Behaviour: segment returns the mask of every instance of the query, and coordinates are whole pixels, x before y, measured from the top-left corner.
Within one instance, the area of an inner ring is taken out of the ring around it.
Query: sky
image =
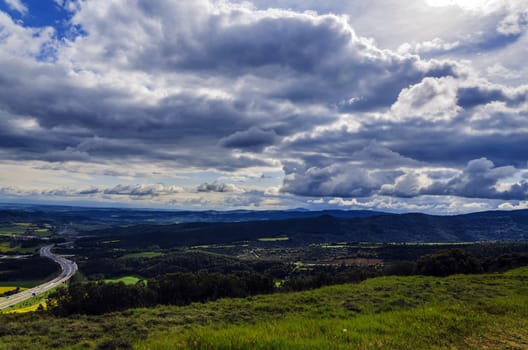
[[[239,0],[0,0],[0,202],[44,203],[201,210],[210,209],[370,209],[397,212],[452,214],[495,209],[528,209],[528,0],[353,0],[347,1]]]

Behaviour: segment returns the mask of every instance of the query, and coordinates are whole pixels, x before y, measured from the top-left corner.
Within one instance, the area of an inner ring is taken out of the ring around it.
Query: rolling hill
[[[413,213],[396,215],[380,215],[350,218],[337,217],[326,213],[317,217],[299,218],[283,220],[254,221],[221,223],[190,223],[170,225],[134,225],[126,227],[119,227],[90,231],[90,236],[105,236],[109,239],[120,240],[122,245],[127,247],[157,245],[163,247],[189,245],[230,243],[242,241],[253,241],[263,237],[289,237],[281,244],[292,245],[303,245],[312,243],[331,242],[463,242],[488,241],[521,241],[528,240],[528,210],[501,211],[452,216],[437,216]]]

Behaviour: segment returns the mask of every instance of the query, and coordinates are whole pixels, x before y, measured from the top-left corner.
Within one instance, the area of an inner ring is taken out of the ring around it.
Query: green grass
[[[11,252],[12,247],[11,249],[9,242],[0,242],[0,253],[6,253]]]
[[[146,251],[148,252],[140,252],[127,254],[121,257],[121,258],[125,259],[136,258],[151,258],[158,257],[166,255],[165,254],[161,252],[152,252]]]
[[[11,235],[16,234],[14,235],[19,235],[24,233],[26,229],[26,227],[20,225],[14,224],[2,224],[4,225],[0,225],[0,236],[5,235]]]
[[[21,308],[18,308],[11,311],[8,312],[10,313],[25,313],[39,311],[40,308],[46,309],[47,306],[46,301],[43,301],[43,302],[25,307]]]
[[[320,245],[321,248],[328,249],[340,249],[350,247],[345,243],[346,244],[341,244],[337,243],[339,244],[326,244]]]
[[[426,277],[404,277],[376,278],[359,284],[328,287],[313,291],[255,298],[251,303],[238,302],[237,306],[233,305],[233,310],[247,310],[233,315],[231,322],[225,322],[226,314],[220,317],[225,323],[192,327],[179,333],[168,331],[158,333],[138,343],[138,349],[170,349],[175,346],[192,349],[401,349],[481,349],[489,342],[493,343],[493,349],[528,349],[528,269],[524,268],[508,275],[468,276],[455,276],[443,279]],[[510,324],[510,329],[504,329],[503,324]],[[258,317],[254,316],[257,310],[261,313]],[[217,305],[230,301],[219,301]],[[238,316],[242,322],[236,322]],[[510,279],[506,276],[519,277]]]
[[[25,315],[4,315],[0,317],[0,349],[31,349],[62,348],[75,349],[116,348],[127,345],[137,349],[353,349],[528,349],[528,267],[501,274],[477,275],[460,275],[442,278],[416,276],[372,278],[361,283],[325,287],[310,291],[265,295],[242,299],[224,299],[208,303],[198,303],[183,307],[167,306],[145,309],[136,309],[99,316],[74,316],[63,318],[43,314]]]
[[[289,237],[264,237],[262,238],[258,238],[258,241],[263,242],[271,242],[284,241],[288,241],[289,239]]]
[[[53,235],[53,232],[51,231],[47,228],[35,228],[32,232],[31,234],[35,236],[45,237]]]
[[[189,247],[192,249],[224,249],[244,247],[248,247],[250,245],[248,244],[215,244],[211,245],[199,245]]]
[[[0,242],[0,254],[3,253],[27,254],[32,254],[36,252],[38,250],[39,246],[29,247],[25,248],[21,248],[20,246],[11,247],[9,242]]]
[[[108,283],[117,283],[122,282],[127,285],[129,285],[136,284],[138,281],[143,280],[145,279],[140,277],[134,276],[123,276],[123,277],[112,279],[105,279],[104,281]]]

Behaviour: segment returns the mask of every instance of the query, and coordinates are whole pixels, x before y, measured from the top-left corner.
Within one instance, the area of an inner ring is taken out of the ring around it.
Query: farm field
[[[41,307],[45,309],[46,308],[46,304],[45,301],[41,303],[35,303],[32,305],[24,307],[21,307],[17,306],[17,308],[12,309],[14,310],[7,311],[7,313],[25,313],[34,312],[38,311]]]
[[[117,283],[121,282],[127,285],[135,284],[141,280],[143,280],[144,279],[136,276],[123,276],[123,277],[112,279],[105,279],[104,281],[108,283]]]
[[[290,239],[287,237],[264,237],[256,239],[260,242],[274,242],[287,241]]]
[[[54,234],[49,225],[37,225],[30,223],[18,222],[13,223],[5,224],[0,224],[0,236],[25,235],[23,234],[29,235],[42,236],[42,237]]]
[[[121,258],[125,259],[138,258],[150,258],[159,257],[165,255],[164,253],[160,252],[151,252],[147,251],[145,252],[140,252],[127,254],[121,257]]]
[[[242,299],[224,299],[207,303],[196,303],[186,306],[162,306],[146,309],[134,309],[97,316],[83,316],[57,317],[42,313],[0,316],[0,349],[32,349],[53,348],[76,349],[115,348],[155,349],[317,349],[321,348],[342,349],[526,349],[528,341],[528,268],[524,267],[501,274],[457,275],[443,278],[418,276],[373,278],[358,284],[348,284],[325,287],[309,291],[256,296]]]
[[[0,242],[0,254],[21,254],[19,255],[28,254],[32,254],[36,253],[39,247],[40,246],[29,246],[23,247],[20,245],[14,245],[9,242]]]
[[[18,288],[16,287],[18,286],[4,286],[0,285],[0,295],[4,294],[3,293],[12,291]],[[20,290],[21,291],[27,288],[22,288],[18,287]]]

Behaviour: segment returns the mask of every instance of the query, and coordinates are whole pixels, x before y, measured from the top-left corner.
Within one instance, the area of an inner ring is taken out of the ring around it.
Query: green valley
[[[29,288],[50,280],[59,274],[59,266],[51,260],[36,253],[41,247],[50,246],[54,254],[71,260],[79,270],[69,282],[3,310],[0,316],[0,350],[37,349],[379,349],[526,349],[528,342],[528,245],[522,232],[519,240],[503,239],[525,229],[528,212],[484,213],[452,217],[383,215],[348,212],[325,213],[275,220],[243,221],[244,217],[252,218],[263,213],[242,213],[218,223],[207,221],[167,225],[173,212],[145,213],[135,222],[131,211],[122,222],[117,220],[116,210],[86,211],[80,222],[71,221],[68,212],[51,210],[29,218],[23,210],[14,211],[3,219],[6,227],[17,227],[16,222],[27,222],[26,227],[48,227],[50,235],[46,237],[37,229],[0,237],[4,250],[0,264],[0,284],[8,294],[3,298],[10,298],[16,287]],[[154,214],[161,222],[145,224],[142,220]],[[444,232],[435,241],[436,232]],[[501,236],[508,229],[508,236]]]

